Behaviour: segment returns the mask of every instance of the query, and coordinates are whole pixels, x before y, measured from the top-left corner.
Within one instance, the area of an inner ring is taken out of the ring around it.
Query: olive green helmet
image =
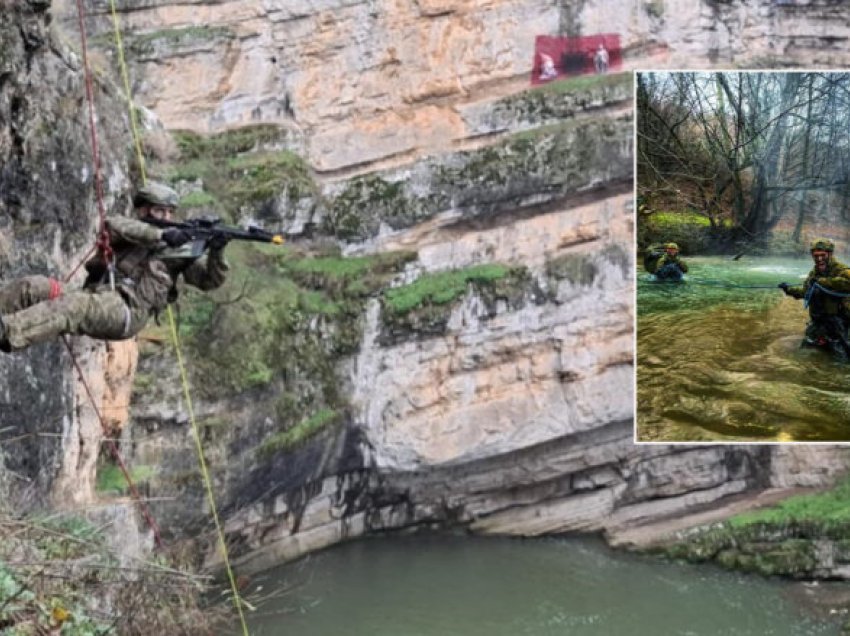
[[[664,249],[674,249],[678,251],[679,250],[679,246],[674,242],[669,242],[664,244]]]
[[[833,252],[835,247],[834,243],[831,240],[823,238],[817,238],[811,242],[810,251],[823,250],[821,251]]]
[[[179,198],[178,194],[171,188],[161,183],[155,182],[148,182],[136,192],[133,200],[133,204],[135,208],[146,206],[158,206],[174,208],[178,207]]]

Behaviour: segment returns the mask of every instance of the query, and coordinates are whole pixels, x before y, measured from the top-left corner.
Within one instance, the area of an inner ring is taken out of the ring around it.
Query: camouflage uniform
[[[677,255],[673,256],[665,253],[664,255],[655,262],[654,271],[650,272],[656,274],[667,266],[668,269],[674,267],[678,268],[683,273],[687,273],[688,269],[686,262]]]
[[[645,263],[645,267],[649,273],[654,274],[659,278],[678,278],[688,271],[688,265],[677,255],[671,255],[665,252],[659,252],[660,249],[674,249],[678,250],[678,246],[674,243],[669,243],[660,248],[651,248]],[[658,253],[658,257],[653,257]]]
[[[127,339],[137,334],[146,324],[152,314],[156,314],[176,299],[176,282],[181,274],[187,283],[204,290],[214,289],[223,283],[228,268],[221,249],[212,249],[195,259],[190,256],[191,245],[188,249],[166,247],[161,238],[166,231],[139,220],[123,217],[109,217],[106,222],[115,259],[115,289],[108,283],[107,269],[100,254],[86,264],[89,275],[83,289],[63,292],[57,281],[44,276],[25,277],[0,288],[0,316],[4,328],[0,330],[0,349],[7,352],[25,348],[33,344],[51,340],[61,334],[81,334],[109,340]]]
[[[850,316],[850,298],[837,297],[814,290],[809,300],[809,311],[811,319],[807,325],[804,344],[823,344],[824,339],[832,339],[835,328],[840,328],[846,339],[848,320]],[[826,289],[844,294],[850,293],[850,267],[830,257],[825,272],[819,273],[816,267],[811,270],[802,286],[787,287],[786,292],[789,296],[800,299],[805,297],[815,282]]]

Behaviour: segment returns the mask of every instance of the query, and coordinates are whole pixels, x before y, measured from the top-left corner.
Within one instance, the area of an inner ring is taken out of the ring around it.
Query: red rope
[[[106,442],[113,457],[116,461],[129,486],[132,497],[138,505],[142,514],[153,532],[156,546],[162,549],[163,543],[159,528],[146,505],[142,501],[139,491],[132,479],[116,443],[113,438],[100,411],[97,407],[94,397],[86,381],[82,370],[75,356],[67,337],[63,335],[62,337],[78,375],[103,430]]]
[[[85,12],[82,0],[77,0],[77,4],[86,92],[89,109],[89,118],[92,154],[94,169],[95,192],[99,215],[99,229],[95,245],[72,271],[68,280],[77,272],[82,264],[95,250],[99,251],[108,265],[113,257],[109,233],[107,228],[103,192],[103,183],[97,134],[93,82],[88,60],[85,21]],[[138,505],[141,512],[153,532],[157,547],[163,547],[159,529],[147,507],[142,501],[138,490],[131,477],[117,445],[110,435],[105,422],[98,408],[77,360],[66,336],[62,336],[64,341],[82,383],[106,437],[106,441],[112,455],[121,470],[128,484],[132,496]]]
[[[92,75],[88,64],[87,39],[85,25],[85,11],[82,0],[76,0],[80,33],[86,93],[88,104],[91,144],[94,172],[95,192],[99,215],[99,223],[98,236],[95,247],[89,251],[67,277],[66,281],[71,279],[83,263],[93,252],[95,248],[99,250],[106,263],[110,263],[112,256],[109,235],[106,225],[106,218],[103,189],[103,181],[96,125],[96,118]]]

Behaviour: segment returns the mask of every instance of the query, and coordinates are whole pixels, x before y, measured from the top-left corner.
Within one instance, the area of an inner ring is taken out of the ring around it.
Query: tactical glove
[[[192,239],[191,234],[182,229],[174,228],[170,228],[163,231],[161,238],[169,247],[179,247]]]
[[[789,296],[789,290],[788,292],[790,285],[786,282],[782,282],[778,284],[778,288],[782,289],[785,294]]]
[[[214,251],[219,251],[223,250],[228,243],[229,239],[226,235],[217,232],[213,234],[208,243],[209,248]]]

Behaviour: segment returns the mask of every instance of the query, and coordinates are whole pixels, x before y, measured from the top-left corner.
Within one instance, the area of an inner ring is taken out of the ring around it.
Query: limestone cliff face
[[[571,13],[568,22],[572,30],[585,33],[604,32],[620,32],[623,45],[638,55],[648,52],[657,55],[655,62],[641,65],[645,68],[668,66],[674,68],[702,68],[715,65],[724,67],[755,68],[811,67],[842,68],[847,64],[847,40],[850,35],[846,25],[846,7],[831,0],[702,0],[695,2],[684,0],[637,0],[613,5],[602,0],[583,0]]]
[[[205,132],[252,123],[273,122],[289,128],[295,143],[306,142],[311,165],[324,172],[405,154],[442,149],[464,138],[461,104],[493,90],[493,84],[527,80],[530,70],[536,34],[619,32],[629,66],[703,67],[712,64],[826,66],[846,66],[846,33],[841,5],[825,0],[778,3],[773,0],[699,0],[635,0],[619,4],[596,0],[557,3],[541,0],[488,0],[484,2],[450,2],[443,0],[324,0],[320,2],[203,1],[182,2],[125,0],[119,4],[126,35],[135,97],[158,114],[168,128]],[[101,0],[92,12],[91,29],[109,41],[109,3]],[[74,21],[73,1],[63,0],[57,6],[64,23]]]
[[[4,282],[21,275],[40,273],[64,279],[93,244],[98,215],[95,203],[88,114],[80,56],[53,34],[49,1],[4,3],[0,37],[0,271]],[[51,498],[60,505],[90,501],[93,491],[94,467],[103,434],[88,397],[72,366],[68,351],[58,342],[0,358],[0,436],[7,467],[18,475],[17,485],[31,487],[37,498]],[[91,389],[93,398],[108,420],[125,420],[131,367],[125,348],[118,344],[109,347],[84,339],[69,339]],[[95,88],[107,209],[119,209],[126,205],[127,167],[124,157],[126,137],[122,130],[121,102],[113,88],[97,80]],[[80,283],[79,276],[67,284],[73,287]],[[115,368],[110,360],[125,359]]]
[[[234,396],[218,399],[211,390],[196,402],[219,505],[240,567],[252,570],[366,532],[420,525],[460,525],[476,532],[528,535],[583,530],[618,532],[772,486],[824,485],[847,466],[847,450],[639,446],[632,444],[633,337],[631,81],[626,74],[528,90],[534,35],[568,29],[618,31],[637,56],[643,44],[663,44],[671,55],[660,63],[710,62],[725,21],[752,11],[743,4],[640,3],[616,14],[592,1],[562,9],[550,2],[334,1],[310,2],[122,2],[135,95],[169,127],[207,132],[263,122],[277,127],[276,147],[297,151],[307,158],[309,187],[279,189],[252,208],[267,223],[300,232],[311,226],[350,256],[368,256],[402,248],[417,254],[390,285],[405,285],[433,272],[499,262],[517,268],[514,277],[500,285],[469,284],[452,304],[398,316],[377,293],[346,321],[357,327],[355,343],[335,347],[340,326],[321,316],[301,323],[292,343],[308,348],[310,361],[326,362],[345,408],[342,417],[294,450],[258,451],[315,387],[297,377],[305,368],[289,369]],[[208,519],[172,358],[151,354],[139,367],[152,386],[134,396],[130,431],[137,463],[157,466],[150,493],[176,499],[156,504],[156,515],[167,532],[201,532]],[[195,177],[175,180],[183,191],[206,192],[210,185]],[[107,35],[106,2],[100,2],[91,27]],[[829,11],[812,5],[811,25]],[[770,8],[780,26],[784,9]]]

